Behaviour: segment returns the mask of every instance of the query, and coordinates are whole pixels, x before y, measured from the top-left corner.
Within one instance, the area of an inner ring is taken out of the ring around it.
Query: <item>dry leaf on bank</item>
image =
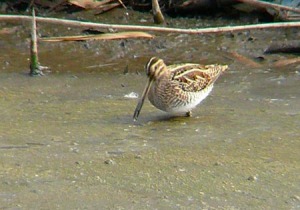
[[[146,38],[150,39],[154,38],[154,36],[150,34],[143,32],[120,32],[118,33],[109,33],[93,35],[88,35],[70,36],[54,37],[40,38],[41,41],[55,42],[64,41],[76,41],[95,40],[111,40],[120,39],[139,38]]]
[[[69,0],[69,3],[85,9],[95,9],[99,7],[109,3],[115,0],[94,1],[96,0]]]

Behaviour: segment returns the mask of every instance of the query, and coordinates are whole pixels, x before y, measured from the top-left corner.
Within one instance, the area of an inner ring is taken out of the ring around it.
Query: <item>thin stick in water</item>
[[[152,9],[154,22],[157,24],[165,23],[164,17],[162,13],[159,5],[158,0],[152,0]]]
[[[31,37],[30,56],[30,76],[40,76],[44,75],[42,71],[44,69],[48,69],[48,67],[42,66],[40,65],[38,57],[38,53],[37,38],[37,32],[35,11],[33,7],[32,12],[32,24]]]
[[[33,7],[32,12],[32,25],[31,36],[31,40],[30,55],[31,53],[30,60],[30,76],[33,76],[42,75],[42,73],[39,67],[38,55],[37,42],[36,28],[36,24],[35,11]]]

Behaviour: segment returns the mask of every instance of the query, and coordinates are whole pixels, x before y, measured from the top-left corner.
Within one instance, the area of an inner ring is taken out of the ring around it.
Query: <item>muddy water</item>
[[[192,36],[173,34],[156,34],[155,40],[137,40],[77,43],[40,43],[40,62],[51,67],[51,72],[47,72],[45,77],[28,78],[28,43],[24,41],[26,36],[25,28],[20,28],[19,32],[11,36],[1,36],[0,107],[0,208],[7,209],[300,209],[299,165],[300,113],[300,66],[295,65],[279,68],[272,67],[272,63],[276,60],[296,57],[292,55],[262,55],[263,51],[272,40],[293,39],[297,37],[297,30],[271,31],[257,31],[227,35]],[[193,113],[193,118],[173,116],[155,109],[147,100],[137,123],[133,123],[132,115],[138,99],[124,97],[132,92],[141,94],[146,80],[143,69],[145,62],[154,55],[164,58],[167,63],[194,62],[229,64],[230,68],[217,82],[212,93]],[[239,24],[233,20],[218,20],[172,19],[169,24],[177,26]],[[227,54],[231,50],[252,58],[264,56],[261,67],[254,68],[240,63]],[[121,13],[115,21],[125,22],[134,19],[138,22],[150,21],[151,17],[143,14],[131,12],[127,19],[122,19],[122,10],[116,10]],[[50,34],[52,29],[41,26],[41,33]]]

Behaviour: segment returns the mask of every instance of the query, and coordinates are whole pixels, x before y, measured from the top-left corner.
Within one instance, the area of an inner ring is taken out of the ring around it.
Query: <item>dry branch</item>
[[[286,6],[281,5],[272,3],[266,2],[255,0],[239,0],[237,1],[253,5],[254,6],[265,8],[271,8],[279,10],[285,10],[294,12],[299,13],[300,13],[300,9],[298,8],[297,8]]]
[[[124,9],[128,9],[127,8],[123,2],[121,1],[123,0],[118,0],[118,1],[122,6]]]
[[[173,28],[161,27],[147,26],[131,25],[109,24],[98,23],[77,21],[75,20],[70,20],[54,18],[36,17],[36,20],[40,22],[44,22],[56,24],[60,24],[72,26],[77,27],[85,27],[83,28],[91,27],[95,29],[103,29],[124,30],[145,31],[160,32],[171,33],[194,34],[208,34],[229,32],[233,32],[247,30],[267,29],[276,28],[283,28],[300,27],[300,22],[282,22],[262,24],[257,24],[242,26],[234,26],[216,27],[200,29],[187,29]],[[0,20],[23,21],[31,21],[31,16],[16,15],[0,15]]]
[[[228,55],[230,56],[225,56],[231,59],[232,58],[234,58],[239,62],[247,66],[254,68],[258,68],[262,67],[262,65],[245,56],[240,54],[236,52],[228,52]]]
[[[293,64],[300,63],[300,59],[298,56],[297,58],[287,59],[277,61],[273,63],[273,66],[277,68]]]

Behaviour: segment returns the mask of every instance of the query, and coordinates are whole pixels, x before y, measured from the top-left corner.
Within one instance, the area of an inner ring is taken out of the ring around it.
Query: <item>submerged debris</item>
[[[124,97],[127,98],[134,99],[138,98],[138,93],[134,92],[130,92],[129,94],[125,94]]]
[[[271,43],[265,51],[264,53],[300,53],[300,41],[298,40],[288,40],[284,41],[275,41]]]
[[[248,177],[247,180],[250,181],[257,181],[258,179],[258,177],[256,175],[252,175]]]
[[[115,165],[116,163],[114,160],[110,159],[106,160],[103,162],[108,165]]]

